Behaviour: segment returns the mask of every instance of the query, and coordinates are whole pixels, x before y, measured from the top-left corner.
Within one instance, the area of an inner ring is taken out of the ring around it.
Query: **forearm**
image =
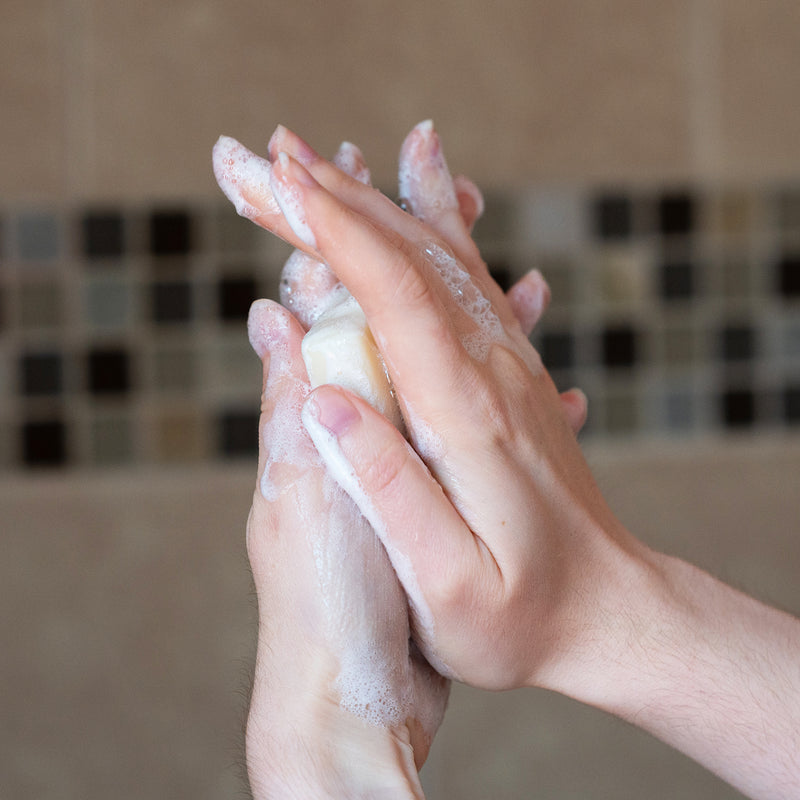
[[[618,614],[610,634],[595,650],[596,670],[588,660],[568,679],[565,693],[618,715],[675,747],[753,798],[796,798],[800,789],[800,620],[757,602],[686,562],[641,549],[623,570],[627,584],[607,606]]]

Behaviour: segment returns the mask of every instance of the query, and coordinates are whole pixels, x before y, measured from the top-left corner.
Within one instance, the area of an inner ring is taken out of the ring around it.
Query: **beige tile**
[[[800,172],[800,104],[797,100],[800,71],[800,5],[792,0],[765,0],[756,4],[745,0],[728,0],[720,5],[720,149],[724,159],[724,174],[741,178],[797,177]]]
[[[64,39],[62,27],[63,3],[55,0],[7,0],[3,5],[3,21],[0,27],[0,94],[2,98],[0,136],[0,173],[3,185],[3,199],[36,200],[62,195],[66,188],[64,123],[65,119],[65,76],[62,69]]]
[[[90,85],[96,170],[87,192],[171,195],[216,194],[209,163],[211,144],[224,131],[263,151],[270,133],[278,121],[290,124],[328,154],[345,138],[363,145],[379,184],[394,185],[397,151],[404,134],[416,121],[433,116],[443,135],[452,166],[491,186],[545,176],[671,176],[687,166],[686,68],[683,62],[686,1],[646,7],[631,0],[524,4],[511,0],[493,4],[427,3],[322,4],[318,3],[266,4],[143,0],[137,4],[91,0],[88,20],[91,49]]]

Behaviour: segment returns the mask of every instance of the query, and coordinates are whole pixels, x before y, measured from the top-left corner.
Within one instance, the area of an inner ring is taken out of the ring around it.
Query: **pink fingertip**
[[[219,186],[241,216],[252,220],[262,213],[277,213],[279,209],[270,186],[272,170],[268,161],[254,153],[232,137],[220,136],[212,150],[212,163],[215,177]]]
[[[261,299],[253,302],[249,311],[247,324],[248,336],[251,346],[262,361],[276,346],[285,342],[289,328],[288,312],[272,300]]]
[[[278,125],[269,142],[268,149],[271,160],[275,160],[281,151],[285,152],[297,161],[306,166],[312,164],[320,158],[319,154],[302,138],[289,129],[282,125]]]
[[[351,177],[368,186],[371,186],[371,174],[360,148],[349,142],[342,142],[338,150],[333,159],[333,163],[340,169]]]
[[[422,220],[428,222],[435,220],[444,212],[458,209],[458,202],[452,178],[449,171],[439,137],[430,119],[416,125],[406,138],[401,149],[398,174],[399,194],[410,203],[413,213]]]

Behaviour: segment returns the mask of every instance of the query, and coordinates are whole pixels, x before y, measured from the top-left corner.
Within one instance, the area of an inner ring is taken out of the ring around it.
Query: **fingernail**
[[[281,151],[274,163],[270,178],[270,186],[280,208],[286,220],[297,237],[310,248],[316,249],[316,239],[308,223],[303,203],[302,192],[298,189],[298,185],[313,188],[319,185],[301,164],[291,159],[287,153]]]
[[[357,409],[344,393],[331,386],[318,388],[307,400],[302,413],[303,421],[322,426],[337,438],[346,433],[354,423],[360,419],[360,415]]]
[[[269,142],[268,149],[271,159],[277,158],[280,152],[286,152],[303,165],[310,165],[320,158],[319,154],[304,140],[292,131],[282,125],[278,125]]]

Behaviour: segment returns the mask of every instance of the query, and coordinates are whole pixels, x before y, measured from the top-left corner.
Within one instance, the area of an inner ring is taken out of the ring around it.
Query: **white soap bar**
[[[312,388],[325,384],[335,384],[347,389],[361,397],[402,430],[402,418],[383,362],[363,312],[354,297],[349,296],[321,315],[306,334],[302,343],[302,353]]]

